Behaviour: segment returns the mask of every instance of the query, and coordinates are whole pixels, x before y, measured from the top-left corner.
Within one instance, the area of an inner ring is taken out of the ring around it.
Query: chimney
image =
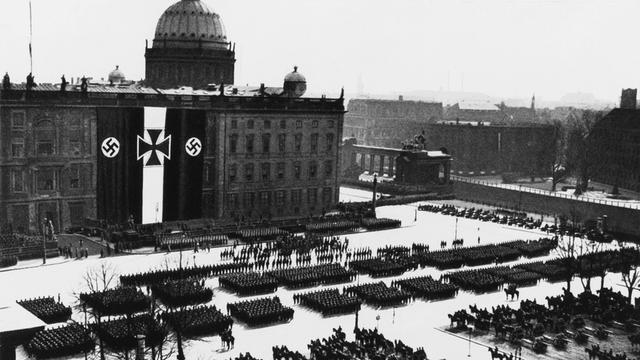
[[[399,96],[398,100],[401,101],[403,101],[403,95],[399,95]]]
[[[637,89],[633,89],[629,88],[630,89],[623,89],[622,92],[620,106],[621,109],[636,109],[637,103]]]

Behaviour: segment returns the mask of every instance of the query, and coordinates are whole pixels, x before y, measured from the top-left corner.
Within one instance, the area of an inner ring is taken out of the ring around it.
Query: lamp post
[[[358,329],[359,312],[359,310],[361,309],[357,308],[356,307],[355,319],[354,334]]]
[[[46,217],[42,226],[42,253],[43,265],[46,264],[46,240],[47,224],[47,220]]]

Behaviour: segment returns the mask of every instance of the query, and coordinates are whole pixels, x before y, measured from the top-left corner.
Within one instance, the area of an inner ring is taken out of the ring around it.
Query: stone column
[[[365,171],[366,167],[365,163],[366,157],[367,156],[363,153],[360,153],[360,165],[361,171]]]
[[[451,164],[449,161],[445,161],[444,166],[445,176],[445,180],[447,184],[450,180],[451,168]]]
[[[370,154],[369,171],[370,176],[372,174],[373,174],[375,166],[375,154]]]
[[[388,173],[389,177],[394,177],[395,173],[395,159],[392,155],[390,158],[389,156],[389,171]]]

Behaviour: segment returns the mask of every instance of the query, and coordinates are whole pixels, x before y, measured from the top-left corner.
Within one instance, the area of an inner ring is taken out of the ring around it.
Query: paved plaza
[[[517,308],[518,302],[507,302],[502,291],[479,295],[461,290],[455,299],[428,302],[418,299],[403,307],[379,309],[364,304],[359,316],[359,327],[370,328],[377,327],[388,339],[399,339],[413,348],[424,347],[429,359],[461,359],[465,358],[488,359],[487,348],[441,331],[449,325],[448,314],[472,304],[485,308],[505,303]],[[323,288],[342,288],[345,284],[329,286],[319,286],[292,291],[280,286],[276,293],[283,304],[296,310],[291,323],[249,329],[242,324],[234,323],[235,348],[225,352],[221,351],[221,342],[218,336],[187,341],[186,359],[229,359],[241,353],[249,352],[257,358],[272,359],[272,345],[283,345],[308,355],[307,345],[310,340],[330,336],[332,328],[340,326],[346,330],[349,339],[353,339],[354,315],[325,317],[293,303],[293,294]],[[59,296],[66,305],[77,305],[76,294],[87,289],[82,277],[88,269],[107,261],[120,275],[164,267],[168,264],[177,264],[180,253],[172,253],[138,254],[101,259],[96,255],[84,260],[61,261],[42,267],[34,263],[32,267],[18,270],[0,272],[0,305],[13,302],[20,299],[43,296]],[[410,247],[413,242],[429,244],[432,250],[439,248],[440,241],[445,240],[450,243],[454,237],[456,218],[429,212],[417,212],[417,221],[414,221],[418,203],[404,205],[380,207],[377,212],[378,217],[396,218],[402,220],[402,228],[348,235],[350,248],[371,247],[373,251],[386,245],[402,245]],[[457,230],[458,238],[463,238],[474,245],[479,234],[482,244],[497,243],[520,239],[537,239],[547,234],[536,231],[475,220],[459,218]],[[537,286],[520,288],[520,299],[536,299],[543,304],[545,296],[560,294],[563,284],[542,281]],[[217,277],[207,279],[206,285],[214,289],[214,297],[211,303],[224,310],[227,303],[261,297],[239,297],[219,288]],[[188,263],[201,265],[219,263],[222,247],[206,252],[183,251],[183,257]],[[392,280],[428,275],[438,278],[442,272],[428,267],[393,277],[374,279],[361,274],[356,282],[384,281],[388,286]],[[345,200],[361,201],[371,195],[367,192],[345,189]],[[76,309],[73,315],[75,321],[84,322],[83,313]],[[607,284],[619,283],[619,275],[610,275]],[[21,359],[27,357],[19,347],[17,356]],[[573,289],[581,289],[578,280]]]

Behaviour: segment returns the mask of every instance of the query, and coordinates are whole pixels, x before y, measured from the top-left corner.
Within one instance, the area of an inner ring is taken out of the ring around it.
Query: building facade
[[[339,152],[344,110],[341,99],[273,98],[258,96],[183,95],[171,96],[149,89],[137,88],[136,93],[99,86],[93,87],[84,96],[80,91],[62,93],[58,90],[37,87],[27,96],[26,90],[14,84],[12,90],[0,90],[0,218],[11,224],[14,229],[34,230],[43,218],[53,219],[56,229],[82,224],[85,218],[97,218],[101,205],[97,198],[98,167],[103,139],[98,137],[100,109],[109,108],[141,109],[147,107],[165,107],[169,109],[193,109],[205,111],[206,117],[205,132],[202,137],[203,168],[201,173],[188,175],[202,177],[201,203],[190,206],[201,207],[202,218],[266,218],[306,216],[328,210],[338,202],[339,188],[338,176]],[[104,219],[111,223],[127,221],[126,212],[115,218]]]
[[[443,110],[442,103],[415,101],[405,101],[400,96],[399,100],[353,99],[349,101],[347,114],[345,116],[345,124],[344,133],[346,137],[353,137],[357,140],[358,144],[392,148],[402,148],[402,142],[411,139],[425,129],[426,124],[434,123],[442,119]]]
[[[476,122],[445,122],[428,125],[426,131],[427,145],[433,148],[443,148],[453,157],[452,168],[453,173],[457,175],[486,175],[512,172],[524,175],[546,176],[550,174],[555,157],[554,149],[555,130],[554,126],[533,124],[529,125],[486,125]]]
[[[160,188],[157,194],[165,203],[155,202],[156,221],[180,220],[198,217],[218,219],[306,217],[328,211],[338,202],[340,151],[344,114],[343,98],[303,98],[307,80],[296,69],[287,75],[281,87],[236,87],[232,85],[234,56],[219,18],[199,0],[181,0],[169,8],[159,20],[153,47],[147,50],[147,80],[140,84],[126,81],[121,71],[110,77],[110,84],[75,83],[45,84],[14,84],[7,75],[0,90],[0,229],[7,226],[16,232],[37,232],[44,218],[53,220],[55,230],[82,224],[85,218],[104,220],[108,223],[125,223],[131,216],[136,223],[150,223],[144,214],[147,167],[162,166]],[[151,123],[159,118],[164,125],[160,130]],[[210,66],[199,62],[209,55]]]
[[[592,179],[605,184],[638,192],[640,188],[640,111],[636,107],[636,89],[625,89],[622,94],[620,108],[612,110],[593,126],[588,136],[587,141],[588,146],[596,165]]]

